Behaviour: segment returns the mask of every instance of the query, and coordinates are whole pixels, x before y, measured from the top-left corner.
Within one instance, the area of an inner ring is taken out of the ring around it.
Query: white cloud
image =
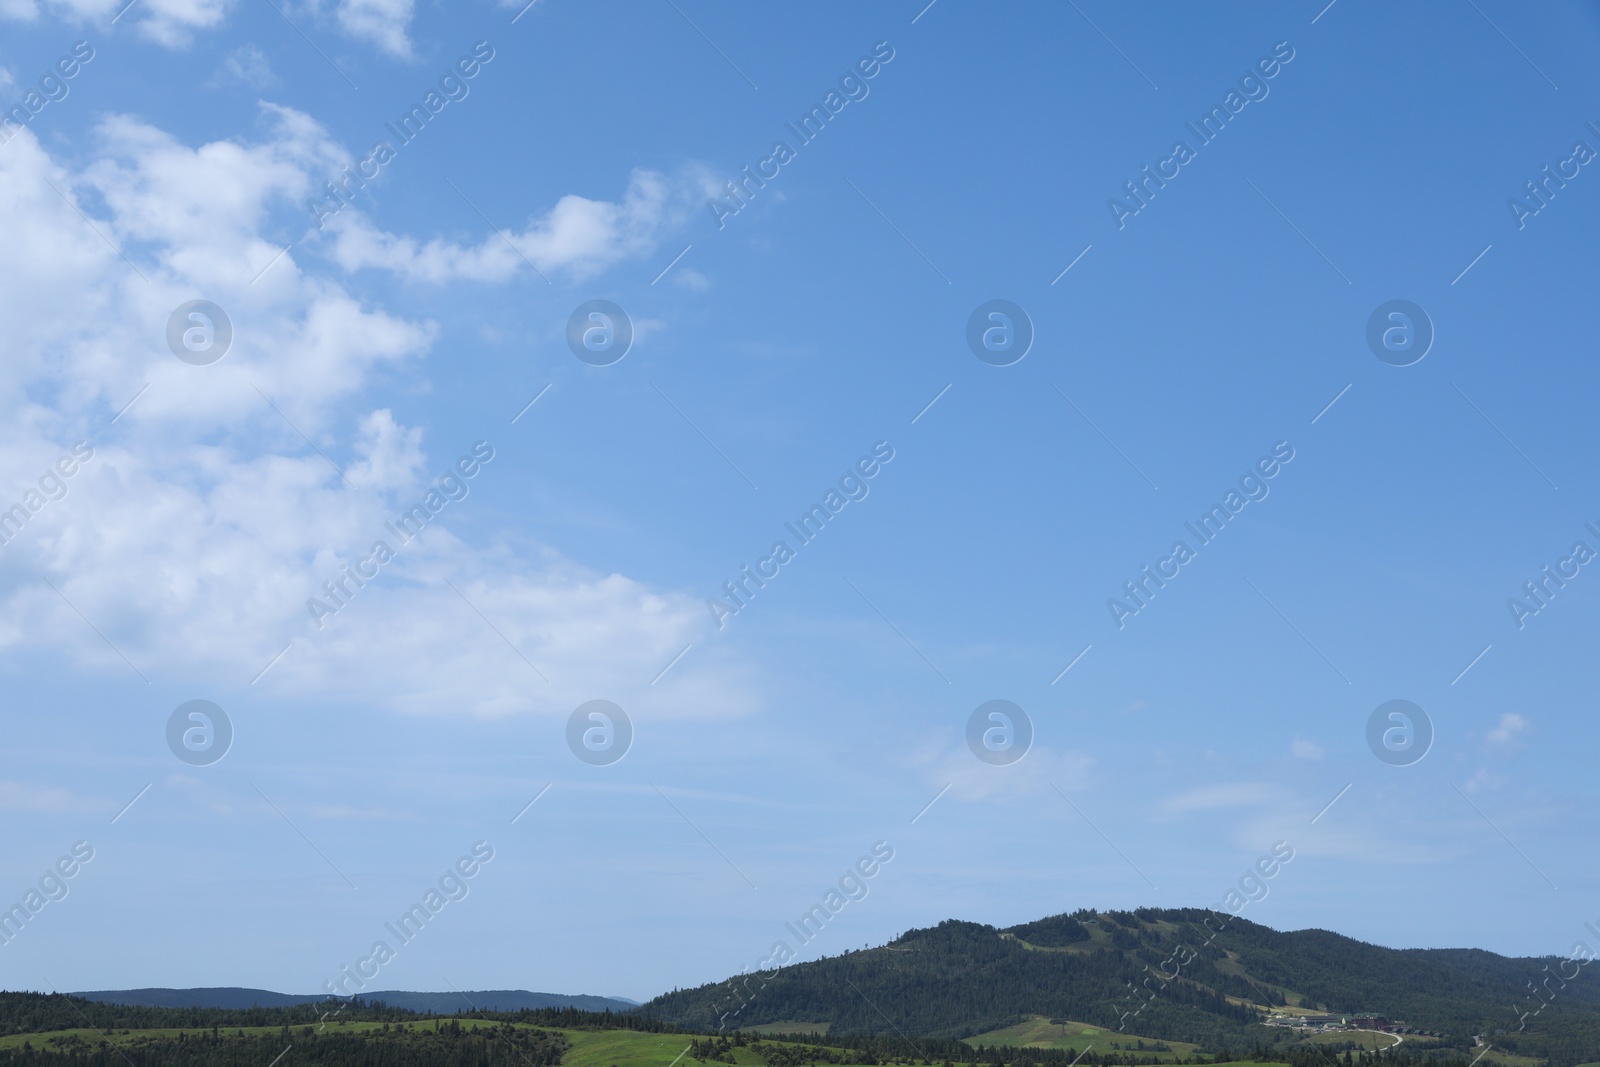
[[[363,410],[362,395],[379,368],[412,369],[433,344],[434,326],[390,312],[290,254],[251,284],[280,248],[262,234],[270,218],[302,203],[310,184],[345,157],[314,121],[290,109],[267,107],[261,140],[187,145],[150,124],[115,116],[100,127],[95,160],[82,169],[65,168],[24,131],[0,155],[0,231],[8,235],[8,255],[0,258],[0,351],[9,372],[0,383],[0,474],[25,487],[76,440],[88,440],[95,454],[68,482],[66,496],[41,507],[2,551],[13,564],[0,593],[0,655],[23,658],[49,651],[108,675],[129,676],[122,654],[144,674],[245,687],[287,643],[290,649],[259,684],[281,695],[446,715],[562,714],[593,696],[615,699],[639,717],[744,713],[757,707],[741,672],[705,646],[711,619],[696,598],[581,565],[548,547],[460,541],[450,528],[473,517],[474,495],[501,475],[506,458],[489,463],[419,539],[403,547],[387,528],[472,441],[433,441],[383,408]],[[639,175],[620,206],[566,198],[533,230],[550,265],[592,269],[638,250],[662,201],[654,178]],[[234,346],[220,362],[200,368],[176,360],[163,336],[173,307],[199,296],[225,307],[234,325]],[[399,555],[318,629],[306,601],[384,538]],[[656,686],[650,681],[690,642],[697,646]],[[321,451],[342,458],[348,483],[300,435]],[[143,389],[139,399],[113,426],[109,418]]]
[[[425,351],[435,331],[429,323],[410,322],[368,306],[333,280],[300,272],[290,253],[255,285],[250,282],[281,248],[261,236],[270,211],[303,198],[310,177],[339,156],[319,126],[297,111],[267,107],[268,138],[259,145],[222,141],[191,149],[150,125],[115,115],[99,127],[100,157],[81,172],[69,172],[52,161],[29,132],[20,133],[0,156],[0,195],[10,254],[0,258],[0,308],[7,320],[8,375],[0,384],[0,401],[13,409],[45,380],[63,410],[81,416],[118,411],[146,385],[151,387],[126,417],[131,422],[159,420],[214,426],[220,417],[284,427],[261,397],[272,396],[301,429],[315,437],[329,408],[356,392],[375,365],[401,363]],[[201,296],[223,306],[235,326],[233,347],[222,362],[201,369],[178,362],[164,343],[166,321],[178,304]]]
[[[1524,743],[1522,735],[1531,729],[1532,724],[1525,716],[1515,713],[1503,713],[1497,725],[1486,733],[1486,740],[1493,746],[1504,749],[1520,748]]]
[[[673,282],[677,285],[695,292],[703,292],[709,289],[713,284],[709,278],[701,272],[691,267],[679,267],[674,272]]]
[[[237,82],[259,91],[277,85],[280,81],[272,70],[266,54],[256,45],[248,43],[230,52],[211,80],[211,84],[222,84],[228,82]]]
[[[192,43],[194,31],[214,28],[220,25],[230,5],[227,0],[140,0],[135,26],[145,36],[169,48],[186,48]],[[74,3],[82,3],[86,0],[70,0]],[[113,5],[120,11],[120,3]]]
[[[360,432],[355,448],[362,458],[345,472],[353,482],[367,488],[387,490],[398,490],[423,480],[425,460],[421,447],[422,433],[419,429],[408,429],[396,423],[390,410],[380,408],[361,419]]]
[[[334,233],[331,255],[347,271],[371,268],[391,270],[411,280],[435,283],[457,280],[492,282],[505,281],[530,264],[545,275],[561,272],[580,280],[625,260],[638,260],[656,249],[665,233],[683,222],[699,187],[692,177],[674,181],[655,171],[635,170],[620,201],[598,201],[575,195],[564,196],[544,215],[531,219],[523,231],[488,235],[478,243],[464,245],[437,237],[425,243],[379,230],[361,214],[347,211],[335,217],[328,227]]]
[[[369,42],[391,55],[402,58],[410,58],[413,53],[408,31],[414,12],[414,0],[340,0],[336,9],[336,16],[342,28],[352,36]]]
[[[195,31],[209,29],[220,25],[230,6],[229,0],[140,0],[129,11],[127,17],[141,35],[166,47],[180,49],[190,46]],[[0,17],[24,21],[36,20],[43,10],[81,26],[88,24],[104,25],[128,4],[124,0],[0,0]]]
[[[133,25],[141,36],[171,49],[185,49],[193,45],[195,33],[219,27],[236,4],[233,0],[99,0],[0,0],[0,18],[34,22],[45,12],[81,27],[104,25],[126,8],[126,15],[119,18],[122,25]],[[345,33],[397,58],[408,59],[414,55],[408,31],[414,15],[415,0],[337,0],[333,8],[334,18]],[[251,64],[262,57],[258,49],[248,46],[235,52],[224,65],[226,70],[238,60],[248,75]],[[321,0],[310,0],[311,11],[321,9]]]
[[[420,463],[416,437],[381,411],[363,421],[365,458],[350,471],[388,476],[392,491],[349,490],[319,457],[243,456],[222,448],[197,449],[189,465],[171,453],[155,458],[117,446],[102,448],[72,480],[68,496],[41,511],[6,550],[51,579],[61,593],[26,577],[5,592],[0,647],[16,652],[45,643],[112,674],[126,673],[119,652],[147,677],[178,676],[243,687],[288,643],[291,648],[260,683],[264,690],[304,699],[362,702],[414,713],[498,715],[532,712],[563,713],[596,695],[667,714],[752,706],[749,696],[697,648],[652,690],[650,682],[685,645],[705,643],[711,621],[697,598],[660,592],[619,574],[596,573],[547,550],[530,559],[503,546],[472,548],[448,530],[452,516],[473,507],[473,493],[500,474],[492,460],[467,483],[469,493],[408,544],[387,525],[424,494],[424,486],[405,477]],[[343,607],[317,626],[307,601],[339,606],[325,588],[381,540],[397,555],[363,586],[345,583]],[[85,625],[84,616],[106,634],[113,652]]]
[[[1291,743],[1291,753],[1298,758],[1310,760],[1321,760],[1326,753],[1323,746],[1315,742],[1297,737]]]
[[[103,26],[126,7],[128,13],[118,20],[124,25],[132,24],[142,36],[171,49],[186,49],[193,43],[196,32],[218,28],[235,5],[231,0],[95,0],[0,0],[0,18],[35,22],[44,11],[82,27],[88,25]],[[415,8],[414,0],[337,0],[333,14],[343,32],[397,58],[411,58],[414,52],[408,35]],[[251,73],[251,65],[264,57],[252,45],[236,51],[223,66],[227,70],[238,60],[244,71],[230,71],[234,76]],[[312,0],[311,9],[321,8],[320,0]]]

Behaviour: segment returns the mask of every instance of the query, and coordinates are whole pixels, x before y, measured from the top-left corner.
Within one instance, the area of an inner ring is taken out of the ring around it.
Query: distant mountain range
[[[360,994],[367,1003],[383,1002],[392,1007],[423,1013],[446,1014],[475,1010],[513,1012],[525,1009],[570,1008],[595,1012],[627,1012],[640,1006],[634,1001],[613,997],[554,994],[516,990],[462,991],[456,992],[373,991]],[[255,1007],[274,1008],[314,1003],[328,999],[327,994],[299,995],[239,987],[208,987],[183,989],[153,988],[77,992],[72,995],[98,1002],[146,1007],[243,1009]]]

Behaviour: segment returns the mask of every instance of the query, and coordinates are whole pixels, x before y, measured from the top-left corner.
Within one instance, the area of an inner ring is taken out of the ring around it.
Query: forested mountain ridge
[[[1535,997],[1532,985],[1549,981],[1555,959],[1511,958],[1472,949],[1389,949],[1323,930],[1283,932],[1223,913],[1199,909],[1140,909],[1134,912],[1081,911],[1008,928],[952,920],[906,933],[886,945],[662,995],[637,1010],[642,1014],[693,1028],[738,1027],[800,1020],[835,1034],[901,1032],[981,1040],[977,1035],[1037,1016],[1076,1020],[1147,1037],[1194,1042],[1210,1049],[1282,1043],[1292,1035],[1281,1028],[1262,1025],[1270,1012],[1285,1008],[1386,1016],[1466,1049],[1482,1034],[1499,1047],[1570,1064],[1600,1059],[1600,977],[1581,975]],[[1549,1002],[1519,1033],[1521,1016]]]

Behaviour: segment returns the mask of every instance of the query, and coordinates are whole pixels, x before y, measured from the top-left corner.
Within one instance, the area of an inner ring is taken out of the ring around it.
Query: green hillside
[[[1037,1015],[1015,1025],[978,1034],[968,1039],[966,1043],[979,1047],[1008,1047],[1067,1050],[1072,1053],[1082,1050],[1096,1049],[1108,1052],[1130,1052],[1165,1063],[1191,1058],[1201,1051],[1196,1044],[1180,1041],[1163,1041],[1130,1031],[1122,1032],[1065,1019],[1052,1019]]]
[[[1554,960],[1505,958],[1482,950],[1394,950],[1320,930],[1281,932],[1241,919],[1199,909],[1141,909],[1136,912],[1077,912],[1005,929],[954,920],[907,933],[887,945],[663,995],[637,1010],[639,1014],[695,1028],[747,1027],[800,1018],[826,1024],[829,1035],[899,1033],[975,1040],[994,1033],[1018,1044],[1030,1019],[1067,1019],[1192,1050],[1279,1048],[1304,1043],[1305,1034],[1264,1024],[1271,1013],[1297,1010],[1379,1015],[1440,1036],[1415,1035],[1411,1048],[1452,1049],[1475,1057],[1473,1038],[1481,1033],[1493,1047],[1482,1062],[1512,1065],[1519,1055],[1570,1067],[1600,1055],[1600,980],[1574,980],[1520,1033],[1514,1004],[1539,1007],[1528,987]],[[1346,1034],[1336,1047],[1372,1047]]]

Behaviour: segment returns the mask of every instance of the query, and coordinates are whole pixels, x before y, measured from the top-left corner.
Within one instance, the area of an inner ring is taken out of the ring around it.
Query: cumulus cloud
[[[329,408],[352,395],[376,365],[401,363],[424,352],[435,333],[430,323],[408,321],[367,304],[333,280],[298,271],[291,255],[256,285],[251,280],[282,248],[261,235],[269,211],[303,197],[310,178],[339,152],[316,124],[298,112],[268,107],[268,138],[255,145],[222,140],[193,149],[146,123],[114,115],[99,128],[99,157],[80,172],[60,167],[25,130],[0,155],[0,214],[4,214],[9,254],[0,259],[0,307],[6,314],[9,373],[0,385],[0,401],[22,406],[44,380],[65,412],[114,414],[149,385],[127,418],[213,424],[220,418],[278,420],[261,396],[277,397],[304,432],[315,434]],[[223,362],[201,369],[174,360],[164,341],[167,318],[179,304],[202,295],[224,306],[234,325],[234,345]]]
[[[132,24],[140,35],[172,50],[191,47],[197,32],[218,28],[236,5],[232,0],[95,0],[0,0],[0,18],[35,22],[43,13],[80,26],[105,26],[114,16],[124,25]],[[409,32],[415,9],[415,0],[336,0],[332,7],[333,18],[343,32],[396,58],[409,59],[414,56]],[[259,50],[249,45],[233,54],[224,64],[225,72],[251,82],[265,70]],[[320,14],[323,7],[321,0],[310,0],[309,9]]]
[[[1320,760],[1325,755],[1325,750],[1321,744],[1305,739],[1297,737],[1291,742],[1291,752],[1295,757],[1308,760]]]
[[[383,51],[400,58],[411,58],[412,48],[408,33],[414,10],[414,0],[340,0],[336,8],[336,17],[341,27],[351,36],[370,42]]]
[[[687,267],[680,267],[674,272],[673,283],[681,287],[696,292],[703,292],[709,289],[713,284],[709,278],[701,272],[693,268]]]
[[[294,697],[367,703],[413,713],[498,715],[565,711],[596,695],[643,701],[653,679],[687,644],[704,642],[710,624],[702,605],[689,595],[658,591],[620,574],[595,573],[548,549],[529,556],[500,545],[473,547],[450,531],[448,512],[413,539],[397,536],[394,522],[427,488],[410,477],[420,467],[419,436],[381,411],[363,421],[365,458],[350,471],[391,483],[389,491],[349,490],[318,456],[242,455],[231,449],[201,449],[187,468],[125,447],[104,447],[75,475],[69,495],[32,520],[6,550],[57,588],[24,577],[5,591],[0,647],[18,652],[43,642],[111,674],[125,672],[122,655],[145,677],[178,676],[243,687],[269,666],[260,688]],[[750,701],[693,651],[651,694],[656,708],[722,707]],[[381,540],[395,555],[363,584],[329,587]],[[499,473],[491,461],[467,485],[480,488]],[[311,599],[338,611],[318,617],[308,609]],[[85,618],[106,635],[110,648],[85,626]],[[450,509],[471,509],[471,490]]]
[[[355,450],[361,458],[346,471],[353,482],[372,489],[393,490],[417,483],[422,477],[425,460],[422,450],[422,433],[420,429],[407,428],[397,423],[389,409],[378,409],[362,418]]]
[[[253,44],[246,44],[229,53],[209,83],[217,85],[233,82],[240,83],[259,91],[278,85],[279,79],[271,68],[268,58],[260,48]]]
[[[136,26],[142,34],[162,45],[172,48],[186,48],[192,43],[194,31],[214,28],[221,23],[230,6],[227,0],[141,0]],[[93,0],[68,0],[73,3],[89,3]],[[121,3],[113,3],[116,9],[121,10]]]
[[[0,556],[11,564],[0,578],[0,656],[62,655],[95,672],[247,685],[271,663],[260,688],[305,699],[356,702],[421,714],[563,714],[595,695],[635,702],[642,715],[717,715],[756,707],[740,670],[704,648],[711,619],[694,597],[577,563],[553,548],[455,533],[508,460],[486,463],[464,497],[407,543],[389,527],[472,442],[438,440],[364,399],[378,371],[415,373],[438,332],[288,253],[265,275],[260,270],[282,249],[262,232],[345,155],[309,117],[286,108],[267,107],[259,138],[190,145],[143,121],[114,115],[100,126],[91,163],[76,169],[52,158],[26,130],[0,154],[0,230],[8,235],[8,255],[0,258],[0,314],[8,373],[0,382],[0,473],[25,486],[80,439],[93,451],[54,500],[23,498]],[[550,265],[593,270],[637,248],[659,196],[651,178],[639,176],[621,205],[573,208],[567,197],[534,228]],[[166,320],[180,303],[202,296],[224,307],[234,326],[233,346],[222,361],[201,368],[176,360],[165,344]],[[318,627],[307,604],[382,539],[396,556]],[[690,643],[697,646],[654,688],[653,678]]]
[[[328,226],[334,236],[330,254],[347,271],[369,268],[389,270],[415,281],[433,283],[460,280],[500,283],[529,266],[547,275],[562,273],[579,280],[625,260],[637,259],[655,250],[666,232],[684,222],[699,187],[694,178],[671,179],[655,171],[635,170],[620,201],[593,200],[577,195],[563,196],[547,213],[530,219],[523,231],[492,234],[473,244],[461,244],[438,237],[424,242],[382,231],[357,212],[342,212]]]
[[[141,35],[166,47],[178,49],[189,47],[196,31],[214,28],[222,22],[230,6],[229,0],[142,0],[129,11],[127,18]],[[42,12],[80,25],[89,24],[105,25],[129,4],[126,0],[0,0],[0,17],[26,21],[36,20]]]
[[[1486,739],[1494,748],[1511,749],[1519,748],[1525,743],[1523,735],[1531,729],[1532,724],[1525,716],[1515,713],[1503,713],[1500,717],[1498,724],[1486,733]]]
[[[194,42],[195,33],[220,26],[235,5],[233,0],[139,0],[135,5],[127,0],[0,0],[0,18],[35,22],[43,13],[80,25],[104,25],[126,8],[125,25],[132,24],[140,35],[170,49],[186,49]],[[408,59],[414,56],[409,31],[415,8],[415,0],[337,0],[332,9],[334,20],[348,36],[364,41],[397,58]],[[251,82],[265,70],[259,50],[250,45],[235,52],[223,65],[228,73]],[[312,0],[311,9],[321,9],[320,0]]]
[[[234,0],[139,0],[135,5],[126,0],[0,0],[0,17],[20,21],[36,21],[44,13],[80,25],[104,25],[126,7],[128,12],[119,22],[133,25],[141,36],[174,50],[192,46],[196,33],[220,26],[235,5]],[[414,57],[409,32],[415,9],[415,0],[337,0],[331,12],[340,29],[351,37],[369,43],[390,56],[405,59]],[[234,52],[223,64],[224,73],[260,87],[273,81],[259,50],[249,45]],[[311,9],[321,9],[320,0],[312,0]]]

